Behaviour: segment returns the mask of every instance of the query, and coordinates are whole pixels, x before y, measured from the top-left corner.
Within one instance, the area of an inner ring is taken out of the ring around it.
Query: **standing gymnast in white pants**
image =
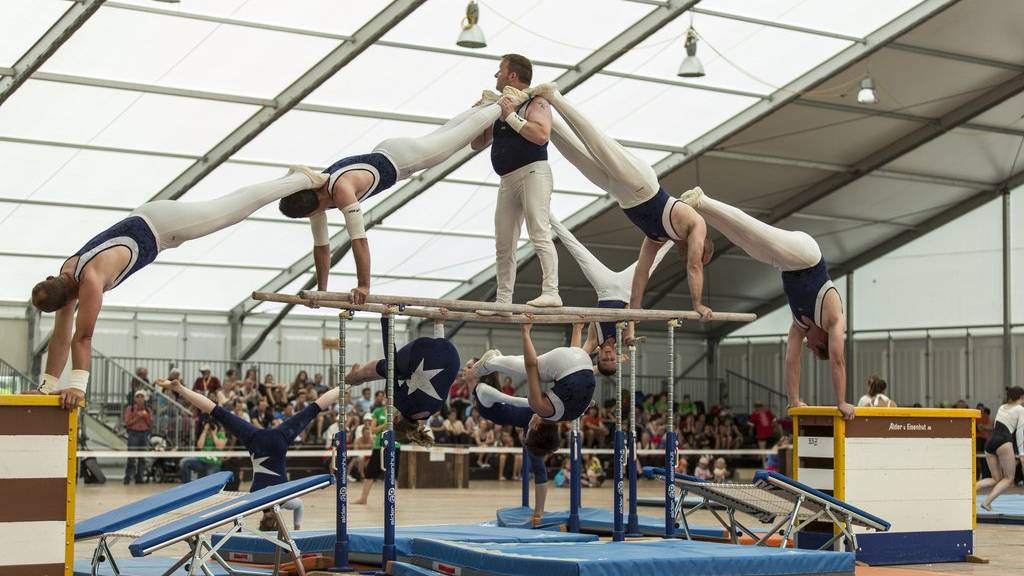
[[[845,344],[845,319],[841,299],[829,276],[827,264],[816,241],[805,232],[784,230],[765,223],[732,206],[706,196],[699,186],[681,195],[681,200],[696,210],[708,224],[720,232],[732,243],[744,250],[751,258],[780,269],[782,282],[793,316],[788,336],[785,362],[787,387],[790,407],[805,405],[800,398],[801,353],[805,339],[809,349],[821,360],[829,360],[836,404],[847,420],[854,417],[854,407],[845,401],[846,385]]]
[[[270,181],[245,187],[223,197],[203,202],[155,201],[142,205],[125,218],[94,237],[64,262],[58,275],[49,277],[32,288],[32,303],[38,310],[56,313],[53,335],[49,342],[46,369],[41,378],[40,392],[54,393],[70,352],[73,366],[69,386],[59,391],[65,406],[70,407],[83,398],[88,382],[91,359],[91,339],[101,306],[104,293],[115,288],[130,276],[154,261],[158,253],[234,225],[264,206],[302,189],[323,184],[327,177],[304,167],[291,167],[286,176]]]
[[[694,210],[670,196],[660,185],[652,167],[635,156],[602,131],[562,96],[554,83],[547,83],[531,88],[530,95],[544,97],[569,125],[554,119],[551,130],[551,141],[563,156],[581,171],[588,179],[615,199],[626,215],[645,235],[634,274],[630,303],[630,308],[640,308],[645,290],[658,249],[669,239],[674,241],[687,269],[687,279],[693,306],[703,320],[712,320],[712,310],[703,304],[703,266],[711,259],[713,244],[705,241],[707,232],[704,220]],[[634,333],[631,323],[629,338]]]
[[[631,298],[632,281],[637,262],[617,273],[608,268],[595,256],[555,217],[551,215],[551,227],[578,264],[597,294],[597,307],[602,308],[622,309],[626,308]],[[598,371],[607,376],[615,374],[617,367],[615,347],[617,334],[615,321],[590,323],[586,341],[582,345],[583,350],[589,354],[593,354],[597,351],[595,362]],[[674,245],[666,241],[658,251],[650,268],[651,275],[663,258]]]
[[[326,211],[337,206],[342,211],[357,269],[357,287],[351,290],[352,303],[363,304],[369,292],[371,271],[369,247],[360,202],[388,189],[417,172],[437,165],[468,144],[499,117],[500,107],[492,102],[483,102],[456,116],[426,136],[415,138],[402,137],[383,140],[368,154],[345,157],[337,161],[324,171],[328,176],[323,183],[311,189],[299,191],[281,199],[279,206],[281,213],[292,218],[309,217],[314,239],[313,251],[318,290],[327,290],[330,268],[330,236],[327,225]]]

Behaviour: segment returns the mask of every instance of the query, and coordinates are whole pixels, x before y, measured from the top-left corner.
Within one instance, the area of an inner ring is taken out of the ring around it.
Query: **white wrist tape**
[[[85,370],[72,370],[70,376],[68,388],[73,388],[79,390],[84,393],[86,392],[90,373]]]
[[[506,116],[504,120],[515,132],[519,133],[523,128],[526,124],[528,122],[517,113],[518,112],[513,111]]]
[[[38,388],[38,391],[44,394],[53,394],[57,392],[57,387],[59,383],[59,378],[49,374],[43,373],[41,377],[41,382]]]
[[[363,217],[360,204],[357,202],[343,208],[342,210],[346,225],[346,229],[351,240],[362,238],[366,238],[366,234],[364,224]]]
[[[312,233],[314,240],[314,246],[322,246],[330,244],[330,237],[326,212],[320,212],[309,217]]]

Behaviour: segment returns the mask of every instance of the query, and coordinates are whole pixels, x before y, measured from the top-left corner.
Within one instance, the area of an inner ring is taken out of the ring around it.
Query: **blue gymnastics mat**
[[[587,534],[578,534],[539,530],[497,527],[492,523],[457,524],[398,527],[396,531],[396,557],[407,558],[411,556],[412,541],[417,538],[423,538],[471,543],[542,543],[589,542],[598,540],[596,536]],[[273,562],[275,550],[272,544],[258,537],[241,534],[232,537],[220,550],[227,560],[260,564]],[[368,527],[349,529],[350,557],[353,561],[365,564],[379,564],[383,546],[383,527]],[[315,553],[333,557],[336,539],[334,530],[290,532],[302,554]],[[223,534],[213,534],[212,541],[214,546],[223,538]]]
[[[1024,524],[1024,495],[1020,494],[1003,494],[996,499],[992,506],[993,511],[991,512],[985,510],[979,505],[984,501],[985,495],[978,495],[976,505],[977,517],[977,521],[985,523],[1018,524]]]
[[[124,558],[116,560],[118,567],[123,575],[138,576],[159,576],[171,568],[178,558],[158,556],[151,556],[143,558]],[[88,576],[92,574],[91,561],[87,559],[75,560],[73,571],[74,576]],[[214,562],[208,565],[214,576],[230,576],[229,572]],[[114,573],[109,563],[104,562],[97,572],[97,576],[113,576]],[[245,568],[247,570],[263,574],[272,575],[272,570]],[[174,576],[187,576],[189,572],[182,567],[173,573]]]
[[[614,519],[611,511],[599,508],[582,507],[580,511],[580,530],[587,533],[611,535]],[[511,507],[497,510],[497,526],[519,528],[530,527],[532,520],[532,509],[527,507]],[[660,536],[664,534],[665,526],[664,516],[637,515],[639,532],[645,536]],[[722,526],[704,526],[689,524],[690,534],[695,538],[714,539],[726,539],[730,536]],[[568,524],[569,512],[565,511],[545,512],[539,528],[543,530],[561,530]],[[679,537],[683,537],[683,531],[677,522],[676,533]],[[624,518],[624,526],[628,521],[628,513]]]
[[[626,574],[699,574],[703,576],[787,576],[817,574],[853,575],[855,570],[854,554],[844,552],[825,552],[735,545],[673,539],[667,540],[559,544],[468,544],[416,538],[413,543],[414,563],[444,573],[460,573],[464,576],[491,574],[502,576],[610,576]]]

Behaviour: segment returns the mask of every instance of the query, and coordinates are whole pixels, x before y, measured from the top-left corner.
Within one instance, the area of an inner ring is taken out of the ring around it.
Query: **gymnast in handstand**
[[[445,338],[420,337],[408,343],[394,353],[394,371],[396,382],[394,388],[394,404],[396,411],[394,418],[394,428],[397,442],[411,442],[424,446],[431,446],[433,442],[430,430],[424,426],[425,421],[443,406],[461,365],[458,353],[453,344]],[[373,413],[374,442],[371,456],[365,470],[361,497],[352,504],[366,504],[369,493],[374,483],[383,473],[382,461],[381,436],[387,422],[386,413],[381,407]],[[352,386],[387,378],[387,357],[354,365],[345,378],[346,385]],[[388,342],[386,318],[381,318],[383,341]]]
[[[686,268],[688,285],[693,306],[704,321],[713,319],[712,310],[703,303],[703,267],[711,260],[713,245],[706,241],[707,231],[703,218],[690,207],[669,195],[661,186],[653,168],[598,128],[591,120],[564,98],[553,83],[538,84],[529,90],[530,95],[544,97],[564,120],[554,119],[551,130],[551,141],[563,156],[593,183],[614,198],[629,220],[645,234],[634,273],[630,308],[641,308],[643,294],[659,250],[666,241],[672,240]],[[632,337],[632,324],[627,335]]]
[[[330,389],[304,408],[274,428],[262,429],[257,427],[218,405],[206,396],[196,392],[181,384],[179,380],[161,380],[155,383],[168,392],[174,392],[181,398],[221,424],[243,444],[249,452],[252,460],[253,480],[250,488],[251,492],[288,481],[286,455],[290,445],[321,412],[329,410],[338,400],[340,388],[336,387]],[[300,529],[303,516],[303,503],[298,497],[281,504],[281,508],[293,510],[293,525],[296,530]],[[260,530],[277,531],[277,520],[269,511],[265,511],[260,523]]]
[[[635,262],[624,270],[617,272],[610,270],[592,253],[559,221],[552,215],[550,221],[552,229],[576,261],[597,294],[597,307],[601,308],[622,309],[626,308],[631,298],[632,283],[635,270],[639,262]],[[595,355],[595,364],[599,372],[607,376],[615,374],[618,364],[616,360],[616,321],[592,322],[588,330],[588,337],[581,347],[589,354]],[[648,273],[652,274],[663,258],[673,246],[673,242],[665,242],[658,251]]]
[[[325,212],[336,207],[342,212],[354,256],[357,273],[357,287],[351,290],[352,303],[363,304],[369,292],[371,272],[369,248],[361,206],[362,202],[408,178],[417,172],[439,164],[467,145],[487,127],[497,121],[501,108],[491,99],[485,99],[425,136],[389,138],[377,144],[370,153],[342,158],[324,170],[325,179],[314,187],[296,192],[281,199],[279,206],[281,213],[291,218],[309,218],[314,240],[313,252],[318,290],[326,290],[331,266],[330,236]],[[509,98],[526,98],[512,94]]]

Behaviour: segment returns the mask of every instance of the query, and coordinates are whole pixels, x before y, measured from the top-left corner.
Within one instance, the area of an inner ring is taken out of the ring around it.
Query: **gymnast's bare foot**
[[[982,508],[987,511],[990,512],[992,511],[991,505],[983,502],[983,503],[980,504],[981,508]]]
[[[351,504],[356,505],[366,505],[368,501],[361,499],[359,500],[358,500],[351,502]]]

